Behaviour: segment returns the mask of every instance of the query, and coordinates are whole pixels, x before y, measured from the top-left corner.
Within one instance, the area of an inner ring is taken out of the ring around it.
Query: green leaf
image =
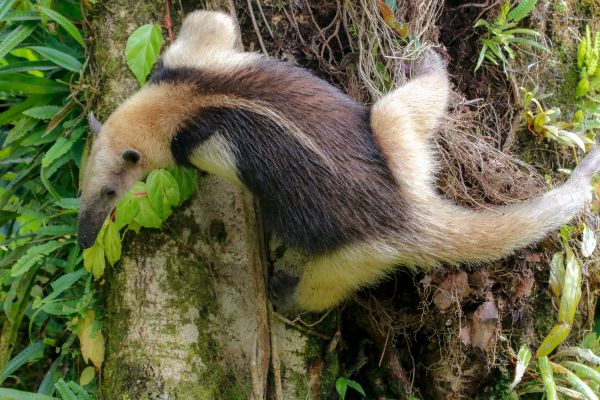
[[[589,400],[598,400],[598,396],[594,392],[589,386],[572,372],[563,366],[556,363],[550,362],[553,372],[560,374],[564,374],[567,380],[574,388],[585,396]]]
[[[531,359],[532,355],[531,351],[526,344],[522,344],[517,355],[517,364],[515,370],[515,376],[510,386],[513,390],[522,379],[524,374]]]
[[[136,29],[128,39],[125,52],[128,66],[135,76],[140,84],[144,84],[148,75],[157,59],[162,43],[162,37],[160,25],[154,24],[147,24]]]
[[[559,345],[566,339],[571,330],[571,324],[561,323],[554,326],[550,333],[546,337],[538,349],[536,355],[538,358],[543,357],[548,355]]]
[[[168,169],[168,170],[176,181],[179,189],[179,202],[177,206],[182,204],[186,200],[194,193],[196,192],[197,187],[196,185],[197,173],[195,169],[176,166]]]
[[[81,200],[78,198],[61,198],[60,200],[56,202],[57,203],[55,204],[64,209],[71,210],[77,210],[79,209]]]
[[[583,37],[580,42],[579,47],[578,45],[577,64],[580,70],[583,66],[586,54],[587,46],[586,39],[587,38]]]
[[[103,245],[106,257],[111,265],[112,267],[120,259],[121,255],[121,239],[116,224],[108,219],[105,227],[105,231],[103,237]]]
[[[171,214],[171,207],[177,205],[180,199],[179,188],[177,183],[173,176],[166,170],[160,169],[151,172],[146,181],[146,185],[148,193],[148,198],[150,203],[159,216],[164,220]]]
[[[558,395],[556,387],[556,383],[553,376],[549,361],[547,356],[539,357],[538,364],[546,392],[547,400],[558,400]]]
[[[29,24],[22,24],[18,26],[5,37],[0,42],[0,59],[4,58],[7,54],[27,38],[35,29],[35,25]]]
[[[85,368],[84,369],[81,374],[79,380],[80,385],[84,386],[92,382],[95,377],[95,371],[93,366],[89,366]]]
[[[33,107],[27,110],[23,111],[23,114],[40,120],[44,120],[51,119],[61,108],[61,106],[55,105],[47,105],[43,106]]]
[[[21,391],[13,389],[0,388],[0,399],[5,400],[62,400],[57,398],[45,395],[28,392]]]
[[[507,17],[509,21],[517,22],[528,16],[534,8],[538,0],[521,0],[518,5],[509,12]]]
[[[51,286],[53,290],[49,295],[42,299],[42,303],[47,303],[55,299],[71,287],[85,275],[86,271],[84,269],[80,269],[74,272],[63,275],[52,283]]]
[[[61,378],[55,383],[55,387],[58,392],[63,400],[79,400],[77,396],[69,387],[65,381]]]
[[[587,226],[587,224],[584,224],[581,246],[582,255],[585,257],[590,257],[594,251],[596,247],[597,242],[594,231]]]
[[[42,355],[44,350],[46,346],[41,342],[34,342],[30,344],[23,350],[9,361],[0,375],[0,385],[15,371],[26,363],[38,358]]]
[[[0,91],[10,92],[11,91],[15,91],[33,94],[48,94],[68,92],[69,88],[63,84],[47,78],[33,76],[29,74],[14,74],[0,74]]]
[[[9,132],[4,142],[4,146],[7,146],[12,143],[19,140],[23,137],[34,128],[36,127],[39,121],[35,119],[27,117],[23,117],[14,124],[13,128]]]
[[[105,257],[104,250],[97,239],[93,246],[87,249],[83,249],[83,254],[84,266],[87,271],[92,273],[95,279],[98,279],[102,277],[104,272],[105,266]]]
[[[65,17],[59,13],[51,9],[42,6],[38,6],[39,11],[45,15],[50,19],[55,21],[70,35],[83,47],[84,45],[84,41],[82,36],[76,26]]]
[[[139,206],[136,197],[132,194],[128,194],[121,199],[117,204],[115,210],[115,223],[117,230],[119,230],[133,222],[139,210]]]
[[[366,396],[366,395],[361,385],[358,382],[341,377],[336,380],[336,389],[341,399],[344,400],[347,390],[348,386],[349,387],[355,390],[361,394],[361,395]]]
[[[79,72],[82,67],[82,63],[74,57],[66,53],[50,47],[38,46],[33,46],[28,47],[40,54],[47,59],[64,68],[70,71],[75,72]]]
[[[42,162],[42,167],[45,168],[49,167],[55,160],[59,158],[65,154],[70,150],[74,143],[74,142],[63,137],[60,137],[50,148],[44,155]]]
[[[569,361],[561,361],[561,364],[575,372],[579,376],[587,377],[591,379],[597,383],[600,383],[600,372],[586,365],[577,362]]]
[[[11,276],[13,277],[20,276],[27,272],[32,267],[50,253],[63,246],[63,244],[56,241],[49,241],[49,242],[31,247],[11,268]]]
[[[568,324],[572,324],[581,295],[581,269],[577,260],[572,251],[568,250],[566,254],[566,265],[564,286],[562,292],[561,300],[558,313],[558,320]]]
[[[12,62],[4,66],[0,66],[0,73],[12,73],[34,71],[45,71],[55,69],[57,69],[57,67],[54,63],[47,61],[40,60],[42,61],[26,61]]]
[[[139,209],[134,219],[135,222],[139,223],[142,227],[151,228],[160,228],[162,225],[162,219],[156,212],[151,205],[147,197],[148,196],[142,196],[138,198],[138,203]]]
[[[4,16],[0,18],[0,21],[39,21],[41,18],[38,12],[32,11],[8,11]]]
[[[0,19],[1,21],[4,17],[9,11],[15,2],[17,0],[0,0]]]

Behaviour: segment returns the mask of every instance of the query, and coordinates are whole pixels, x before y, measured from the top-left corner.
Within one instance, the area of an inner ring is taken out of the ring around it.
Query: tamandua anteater
[[[286,243],[310,256],[300,279],[283,273],[274,274],[269,285],[272,299],[281,308],[318,311],[335,305],[362,286],[374,284],[398,265],[421,267],[494,260],[536,241],[571,220],[590,199],[589,180],[600,167],[600,152],[593,148],[564,184],[541,196],[518,204],[480,211],[460,208],[435,193],[430,138],[447,106],[449,89],[445,69],[439,57],[429,54],[420,75],[367,108],[323,80],[292,64],[237,49],[233,20],[224,13],[197,11],[187,16],[177,39],[164,54],[149,83],[120,106],[103,125],[93,124],[99,132],[93,143],[84,178],[78,232],[81,247],[92,246],[103,223],[121,195],[153,169],[179,164],[191,165],[246,187],[257,197],[266,217],[266,225]]]

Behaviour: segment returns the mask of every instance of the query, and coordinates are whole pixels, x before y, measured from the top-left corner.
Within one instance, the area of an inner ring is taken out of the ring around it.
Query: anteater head
[[[134,184],[153,169],[167,167],[173,163],[169,142],[176,124],[169,114],[169,95],[157,92],[158,88],[150,86],[143,89],[129,99],[115,111],[103,126],[91,115],[90,126],[95,135],[90,153],[85,166],[82,184],[82,192],[78,226],[78,241],[82,248],[91,247],[94,243],[106,217],[110,214],[117,202]]]

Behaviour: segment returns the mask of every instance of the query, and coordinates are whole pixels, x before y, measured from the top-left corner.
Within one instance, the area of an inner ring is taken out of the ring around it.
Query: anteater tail
[[[538,241],[568,222],[578,214],[591,199],[590,179],[600,164],[600,150],[594,148],[574,171],[568,181],[539,197],[516,204],[478,211],[460,208],[430,191],[427,209],[417,210],[422,215],[417,219],[422,222],[414,228],[413,243],[420,250],[413,253],[403,261],[416,266],[435,266],[440,264],[477,263],[498,259],[515,251]]]

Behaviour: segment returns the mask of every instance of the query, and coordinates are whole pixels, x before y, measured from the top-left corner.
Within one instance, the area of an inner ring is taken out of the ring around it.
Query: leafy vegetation
[[[583,111],[578,111],[571,122],[558,120],[562,112],[557,108],[544,109],[541,103],[534,97],[533,93],[524,88],[520,88],[523,95],[523,104],[524,110],[523,117],[527,125],[528,130],[535,135],[552,140],[564,145],[578,147],[585,152],[588,146],[595,143],[595,134],[593,130],[589,129],[589,126],[584,119],[585,115]]]
[[[509,0],[505,0],[498,16],[493,22],[489,22],[484,19],[477,20],[474,27],[483,27],[487,31],[481,36],[480,41],[482,46],[479,55],[475,69],[476,72],[482,65],[484,60],[487,60],[495,65],[501,65],[505,74],[507,74],[507,68],[511,61],[516,56],[511,46],[525,44],[542,50],[546,50],[545,46],[532,39],[540,35],[539,32],[531,29],[517,27],[519,22],[530,14],[538,0],[521,0],[518,5],[512,8]]]
[[[78,186],[87,146],[86,99],[84,90],[89,84],[86,68],[87,63],[82,30],[86,2],[48,0],[30,1],[0,0],[0,196],[0,298],[2,304],[0,348],[0,398],[17,399],[88,399],[95,398],[97,381],[96,374],[104,359],[104,338],[102,332],[102,309],[97,297],[94,280],[102,279],[106,257],[112,266],[120,257],[122,237],[128,229],[137,231],[142,227],[160,227],[173,210],[195,191],[195,173],[177,168],[152,172],[146,183],[139,182],[119,204],[115,212],[106,222],[96,245],[82,254],[75,239],[79,203]],[[162,41],[160,27],[149,25],[139,29],[132,37],[127,48],[127,60],[138,81],[143,83],[156,60]]]

